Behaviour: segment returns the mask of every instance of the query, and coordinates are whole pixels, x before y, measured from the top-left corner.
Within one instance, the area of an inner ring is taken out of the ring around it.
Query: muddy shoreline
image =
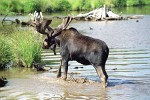
[[[29,74],[26,78],[22,78],[20,79],[16,78],[10,79],[8,85],[7,83],[6,87],[0,88],[1,93],[0,94],[1,99],[9,99],[13,98],[20,99],[18,98],[27,99],[40,99],[38,98],[47,99],[54,99],[58,100],[63,99],[102,99],[112,100],[119,99],[119,98],[124,100],[129,99],[138,99],[140,98],[144,100],[148,100],[149,96],[149,92],[150,82],[148,79],[150,79],[150,77],[145,81],[141,81],[144,79],[125,79],[113,78],[109,78],[108,83],[108,87],[104,89],[99,81],[86,80],[83,84],[83,81],[85,81],[85,78],[75,78],[77,81],[74,80],[69,77],[67,81],[65,81],[61,79],[57,79],[55,75],[57,74],[55,73],[46,73],[37,74],[33,75],[29,76]]]

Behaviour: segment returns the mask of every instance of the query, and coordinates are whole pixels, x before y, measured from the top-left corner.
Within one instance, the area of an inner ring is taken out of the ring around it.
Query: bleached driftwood
[[[105,7],[105,4],[104,7],[103,7],[96,9],[84,14],[80,14],[74,17],[75,19],[80,20],[78,19],[91,20],[103,20],[111,18],[112,19],[119,19],[122,17],[117,14],[113,13],[110,9]]]

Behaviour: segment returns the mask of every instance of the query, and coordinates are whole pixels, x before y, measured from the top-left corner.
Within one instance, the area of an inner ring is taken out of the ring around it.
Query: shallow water
[[[150,65],[150,15],[145,15],[143,19],[137,19],[140,21],[136,23],[136,19],[131,20],[119,21],[99,21],[101,22],[92,21],[88,22],[84,21],[75,21],[71,23],[70,27],[74,27],[83,34],[96,38],[100,39],[106,42],[110,49],[110,54],[106,66],[106,70],[109,76],[108,82],[108,86],[105,90],[102,86],[94,68],[90,65],[84,66],[74,61],[69,62],[69,73],[68,77],[73,79],[80,78],[91,80],[93,82],[87,83],[78,83],[73,81],[69,81],[65,82],[60,79],[56,79],[56,74],[55,70],[59,67],[60,60],[60,56],[58,52],[56,56],[49,50],[43,50],[42,56],[42,60],[49,66],[53,67],[53,70],[50,72],[37,72],[32,70],[26,69],[23,70],[19,69],[12,69],[6,72],[0,72],[0,75],[6,76],[9,80],[8,84],[4,87],[0,89],[0,100],[41,100],[45,99],[47,100],[51,99],[55,100],[66,99],[70,100],[74,99],[83,100],[91,99],[96,100],[114,100],[118,99],[125,100],[149,100],[150,98]],[[79,69],[75,69],[76,66]]]

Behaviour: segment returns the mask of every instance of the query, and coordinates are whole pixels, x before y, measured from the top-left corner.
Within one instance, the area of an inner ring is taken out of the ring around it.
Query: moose
[[[71,28],[67,29],[67,28],[72,20],[72,18],[70,17],[68,17],[64,19],[61,25],[60,24],[57,28],[51,29],[53,28],[48,28],[51,26],[45,25],[47,26],[44,31],[43,33],[47,31],[47,37],[44,41],[43,46],[43,48],[48,48],[52,46],[57,44],[59,46],[60,50],[60,54],[62,58],[60,67],[59,67],[57,75],[57,79],[61,77],[61,66],[63,69],[63,79],[65,80],[67,79],[68,67],[68,62],[74,60],[82,64],[87,65],[93,65],[99,77],[104,84],[104,86],[106,86],[108,77],[107,73],[105,69],[105,65],[109,54],[109,49],[105,42],[101,40],[97,39],[87,36],[83,35],[76,30],[75,28]],[[37,27],[40,33],[41,25],[40,27],[35,26]]]

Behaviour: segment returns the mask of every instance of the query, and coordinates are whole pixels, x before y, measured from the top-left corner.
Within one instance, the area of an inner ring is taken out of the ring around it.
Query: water
[[[98,100],[114,100],[118,99],[125,100],[149,100],[150,98],[149,94],[150,94],[150,44],[150,16],[148,12],[142,13],[146,10],[139,10],[138,8],[139,12],[132,12],[132,15],[137,14],[144,14],[144,19],[137,19],[140,21],[136,23],[136,19],[121,21],[104,21],[98,22],[92,21],[88,22],[82,21],[75,21],[71,23],[70,27],[74,27],[83,34],[105,41],[110,49],[110,54],[106,66],[106,70],[109,76],[108,82],[108,86],[105,90],[98,81],[100,81],[94,69],[91,65],[84,66],[74,61],[69,62],[69,73],[68,78],[86,78],[93,81],[91,83],[87,83],[81,84],[83,83],[69,82],[70,81],[65,82],[56,78],[56,72],[38,72],[25,69],[23,70],[17,69],[13,69],[7,72],[1,72],[0,75],[8,77],[9,83],[4,87],[0,89],[0,100],[41,100],[45,99],[47,100],[52,99],[57,100],[64,99],[73,100],[71,99],[85,100],[89,99]],[[55,56],[53,54],[50,50],[43,50],[42,56],[42,60],[49,66],[53,67],[53,70],[56,70],[58,67],[61,59],[59,53]],[[54,20],[52,24],[56,23]],[[76,66],[79,69],[75,69]],[[91,31],[90,26],[92,29]]]

